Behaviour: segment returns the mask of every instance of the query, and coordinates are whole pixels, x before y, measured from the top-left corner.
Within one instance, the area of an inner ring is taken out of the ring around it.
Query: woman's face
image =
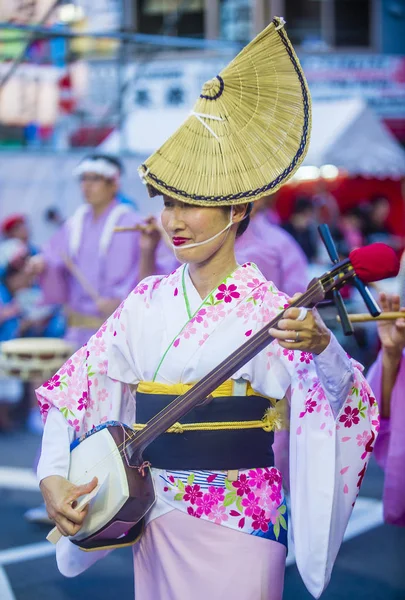
[[[187,245],[202,242],[216,235],[228,225],[231,213],[230,208],[226,210],[221,207],[203,207],[184,203],[164,195],[164,208],[161,215],[162,225],[172,244],[175,248],[176,257],[180,262],[195,263],[202,263],[208,260],[227,242],[233,245],[235,234],[227,230],[213,240],[200,246],[187,249]]]

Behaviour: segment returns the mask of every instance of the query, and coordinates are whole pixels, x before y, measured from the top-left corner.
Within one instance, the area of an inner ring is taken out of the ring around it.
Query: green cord
[[[214,290],[211,291],[202,302],[196,311],[192,315],[188,297],[186,289],[185,280],[185,272],[187,267],[186,263],[183,268],[182,275],[182,288],[186,306],[187,313],[189,320],[180,330],[178,334],[174,337],[164,353],[157,367],[153,377],[152,381],[155,382],[157,376],[160,368],[167,354],[171,348],[175,341],[179,336],[183,330],[190,321],[201,309],[207,301],[212,294]],[[238,266],[232,271],[230,275],[226,276],[224,279],[215,289],[218,289],[219,286],[226,282],[227,279],[233,275],[240,265],[236,265]]]

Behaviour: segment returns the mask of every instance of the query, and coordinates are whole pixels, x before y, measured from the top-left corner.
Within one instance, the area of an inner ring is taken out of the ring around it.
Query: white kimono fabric
[[[267,281],[253,264],[248,263],[239,267],[202,302],[192,283],[185,266],[166,277],[156,276],[143,280],[102,327],[37,393],[44,419],[52,404],[58,408],[79,437],[97,424],[112,420],[119,420],[128,424],[135,422],[135,403],[128,384],[150,381],[172,384],[197,382],[246,341],[288,305],[288,298]],[[266,396],[281,399],[288,393],[291,400],[290,433],[290,468],[291,512],[297,565],[307,589],[318,598],[328,582],[373,446],[379,421],[377,406],[359,365],[352,360],[353,384],[349,397],[341,399],[342,408],[335,419],[325,390],[320,383],[311,353],[282,349],[275,341],[231,377],[249,381],[254,390]],[[257,469],[240,471],[238,481],[229,483],[222,472],[171,472],[152,469],[159,500],[148,516],[148,521],[172,509],[250,534],[280,541],[286,531],[285,507],[280,474],[275,468]],[[59,542],[57,554],[59,568],[64,574],[75,575],[105,553],[92,553],[89,559],[65,538]]]

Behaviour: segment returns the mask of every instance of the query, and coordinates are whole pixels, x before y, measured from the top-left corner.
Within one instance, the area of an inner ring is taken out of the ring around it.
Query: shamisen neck
[[[136,435],[130,443],[134,451],[134,456],[140,458],[144,449],[160,435],[166,431],[197,405],[209,398],[210,394],[239,370],[244,365],[269,344],[273,339],[269,332],[270,327],[275,327],[284,314],[284,309],[261,329],[205,376],[183,395],[179,396],[147,422],[146,427]],[[321,285],[315,280],[311,287],[301,296],[292,302],[290,306],[310,306],[320,301],[324,296],[324,291]]]

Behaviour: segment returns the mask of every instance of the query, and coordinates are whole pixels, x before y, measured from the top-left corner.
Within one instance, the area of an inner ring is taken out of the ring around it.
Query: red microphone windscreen
[[[358,248],[349,253],[349,258],[358,276],[365,284],[396,276],[398,273],[400,265],[396,254],[392,248],[382,243],[375,243],[370,245]]]

